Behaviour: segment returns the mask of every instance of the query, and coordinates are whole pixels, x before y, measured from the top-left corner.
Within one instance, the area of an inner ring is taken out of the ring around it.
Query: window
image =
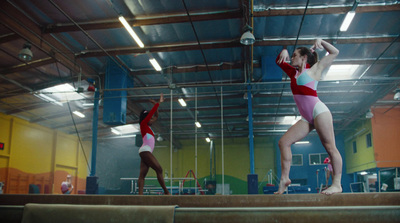
[[[357,148],[356,141],[353,141],[352,145],[353,147],[353,153],[357,153]]]
[[[301,154],[293,154],[292,157],[292,161],[291,165],[294,166],[303,166],[303,155]]]
[[[372,142],[371,133],[368,133],[366,136],[366,142],[367,148],[372,147]]]
[[[309,154],[309,165],[322,165],[326,157],[327,158],[329,155],[326,153],[318,153],[314,154]]]

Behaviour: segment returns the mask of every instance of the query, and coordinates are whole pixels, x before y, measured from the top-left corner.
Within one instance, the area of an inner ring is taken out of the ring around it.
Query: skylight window
[[[329,69],[324,79],[325,80],[342,80],[351,79],[356,70],[358,69],[359,65],[332,65]]]
[[[281,123],[281,124],[294,125],[297,121],[301,119],[301,116],[285,116],[282,122]]]
[[[139,124],[127,124],[129,125],[125,125],[111,128],[111,132],[118,135],[123,135],[132,133],[136,133],[140,132],[140,129]]]
[[[79,100],[84,99],[84,97],[78,93],[77,93],[75,89],[72,85],[68,84],[62,84],[60,85],[59,85],[41,90],[39,94],[35,94],[37,97],[45,101],[62,106],[64,105],[62,103],[68,102],[66,101]]]

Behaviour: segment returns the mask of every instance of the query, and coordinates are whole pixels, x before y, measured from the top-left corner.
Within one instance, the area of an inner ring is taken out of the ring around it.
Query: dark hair
[[[140,114],[139,119],[139,124],[147,117],[148,113],[148,111],[147,110],[143,110]]]
[[[303,47],[299,47],[296,49],[298,49],[301,56],[307,55],[307,62],[311,67],[316,63],[318,62],[318,55],[316,51],[312,52],[311,51],[309,48]]]

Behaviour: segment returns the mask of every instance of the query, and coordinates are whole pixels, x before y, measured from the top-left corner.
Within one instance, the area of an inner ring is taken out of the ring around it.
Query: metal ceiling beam
[[[126,18],[128,22],[134,27],[154,25],[170,24],[177,23],[182,23],[189,22],[189,18],[188,18],[186,13],[182,13],[178,14],[169,14],[146,16],[137,16],[133,19]],[[191,17],[193,22],[204,21],[242,18],[242,10],[232,10],[230,11],[222,11],[200,12],[191,12]],[[80,26],[85,30],[97,30],[104,29],[123,28],[123,26],[116,16],[116,18],[111,20],[102,20],[87,22],[78,22],[79,27]],[[71,23],[58,23],[56,24],[48,24],[44,29],[44,33],[58,33],[65,32],[80,31],[80,29]]]
[[[304,11],[304,7],[291,8],[289,7],[281,7],[279,8],[256,9],[253,16],[256,17],[282,16],[292,16],[303,15]],[[331,7],[327,6],[323,8],[319,6],[315,5],[313,6],[309,6],[307,10],[307,15],[331,14],[344,14],[348,12],[352,7],[352,5],[346,6],[335,6]],[[356,13],[381,12],[394,11],[400,11],[400,4],[394,4],[392,5],[371,5],[373,6],[365,5],[358,5],[357,10],[356,8]]]
[[[179,14],[153,15],[150,17],[140,16],[133,19],[128,19],[128,22],[133,26],[140,26],[157,25],[189,22],[188,17],[184,14]],[[231,11],[201,12],[191,12],[192,21],[204,21],[228,19],[235,19],[242,18],[243,14],[242,10],[235,10]],[[304,11],[304,8],[289,9],[287,8],[274,9],[269,8],[262,11],[254,11],[253,16],[256,17],[283,16],[291,16],[302,15]],[[97,30],[104,29],[121,28],[123,27],[117,18],[112,20],[101,20],[89,22],[77,22],[84,30]],[[307,15],[328,14],[346,14],[351,8],[351,6],[335,7],[326,7],[322,8],[319,6],[312,6],[307,10]],[[400,5],[395,4],[393,5],[376,5],[372,6],[364,5],[359,5],[356,10],[356,13],[381,12],[392,11],[400,11]],[[72,23],[58,23],[56,24],[49,24],[44,27],[43,32],[46,33],[55,33],[79,31],[81,30]]]
[[[46,65],[53,63],[57,62],[56,61],[54,58],[48,57],[49,58],[45,58],[29,62],[25,63],[27,64],[22,64],[6,68],[0,70],[0,74],[9,74],[21,72],[30,69]]]
[[[11,41],[18,39],[19,39],[19,36],[17,34],[13,33],[10,33],[0,36],[0,44],[1,44]]]
[[[28,17],[22,13],[7,1],[3,1],[1,6],[0,13],[0,20],[3,25],[19,36],[27,40],[33,45],[68,68],[78,74],[80,71],[78,66],[82,67],[82,71],[85,75],[92,76],[97,73],[93,69],[83,62],[75,59],[74,56],[70,56],[65,52],[72,52],[62,44],[55,39],[49,34],[43,34],[41,28]]]
[[[189,51],[196,50],[200,50],[200,45],[196,42],[187,42],[189,43],[171,44],[165,44],[150,46],[142,48],[136,47],[115,48],[109,49],[105,49],[109,55],[143,54],[148,52],[152,53],[161,52]],[[325,38],[328,42],[334,40],[336,41],[335,45],[340,44],[351,44],[374,43],[384,43],[391,42],[396,39],[397,36],[392,37],[390,36],[361,36],[359,37],[352,37],[330,38]],[[240,43],[238,39],[229,39],[231,40],[215,41],[201,42],[201,46],[203,50],[210,49],[228,48],[239,47],[244,47]],[[296,41],[294,38],[281,38],[277,39],[258,40],[253,44],[256,46],[290,46],[295,45]],[[76,57],[79,58],[102,57],[107,55],[106,53],[100,50],[85,50],[76,54]],[[315,40],[310,38],[308,39],[302,39],[300,38],[297,43],[297,45],[313,45]]]

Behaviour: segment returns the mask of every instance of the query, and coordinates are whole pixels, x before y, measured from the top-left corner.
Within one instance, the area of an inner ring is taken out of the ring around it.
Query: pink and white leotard
[[[149,126],[148,123],[151,119],[154,114],[157,110],[159,106],[159,103],[156,103],[148,114],[145,119],[144,118],[140,124],[140,128],[143,141],[143,143],[139,150],[139,153],[147,151],[152,153],[154,149],[155,143],[155,139],[154,134],[152,130]]]
[[[300,113],[302,116],[302,120],[306,121],[311,124],[314,124],[314,119],[320,114],[329,110],[325,104],[321,102],[317,95],[316,88],[317,90],[318,81],[309,76],[306,69],[301,73],[294,67],[283,61],[282,63],[278,64],[279,57],[280,55],[277,56],[276,62],[279,67],[290,77],[291,81],[291,88],[295,101]],[[308,64],[306,68],[310,68]]]

